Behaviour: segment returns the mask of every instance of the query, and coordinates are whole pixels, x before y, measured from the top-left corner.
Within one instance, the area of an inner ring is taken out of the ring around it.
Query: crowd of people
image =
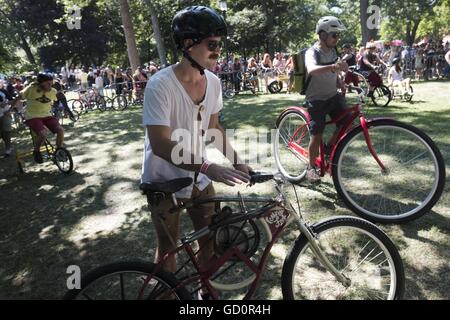
[[[287,53],[276,52],[273,58],[269,53],[262,54],[264,55],[257,54],[249,58],[235,56],[234,54],[230,54],[227,63],[227,59],[223,59],[218,62],[212,71],[224,81],[233,81],[235,93],[239,93],[243,88],[243,78],[247,76],[247,79],[257,91],[262,90],[266,93],[269,93],[268,89],[269,79],[270,79],[280,74],[285,74],[290,77],[290,81],[288,81],[288,93],[292,92],[293,76],[293,66],[292,55],[286,54]],[[260,81],[263,81],[264,87],[260,90]]]

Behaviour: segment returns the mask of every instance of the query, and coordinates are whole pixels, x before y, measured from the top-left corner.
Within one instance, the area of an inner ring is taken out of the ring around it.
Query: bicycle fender
[[[311,121],[310,115],[304,107],[294,106],[290,106],[281,112],[276,121],[276,127],[278,127],[280,121],[283,116],[288,112],[293,110],[302,114],[307,119],[308,123]]]

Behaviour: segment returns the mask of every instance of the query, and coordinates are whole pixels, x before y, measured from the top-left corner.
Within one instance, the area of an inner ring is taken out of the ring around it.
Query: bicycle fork
[[[299,226],[301,233],[305,235],[307,239],[310,244],[310,247],[314,254],[328,271],[345,287],[349,287],[351,284],[351,280],[345,276],[340,272],[334,266],[324,254],[322,249],[320,247],[318,240],[303,220],[297,218],[297,222]]]
[[[383,164],[379,158],[372,144],[372,142],[368,131],[368,127],[367,120],[363,117],[361,117],[360,120],[361,125],[367,146],[371,154],[380,167],[383,174],[387,174],[388,170]]]

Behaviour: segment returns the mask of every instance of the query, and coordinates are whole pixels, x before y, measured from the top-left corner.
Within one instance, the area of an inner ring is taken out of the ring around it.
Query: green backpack
[[[307,69],[305,63],[305,55],[309,48],[305,48],[300,51],[300,53],[293,55],[294,73],[294,78],[293,91],[299,92],[301,95],[305,95],[311,80],[311,76],[308,74]],[[335,61],[330,63],[320,63],[320,51],[314,47],[314,53],[316,61],[318,61],[318,65],[330,65],[335,63]],[[337,51],[336,54],[337,57]]]

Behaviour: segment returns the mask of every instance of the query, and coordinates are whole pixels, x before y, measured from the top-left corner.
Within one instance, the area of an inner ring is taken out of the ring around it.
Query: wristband
[[[200,168],[200,173],[207,175],[206,174],[207,170],[211,164],[212,163],[207,160],[205,160],[202,164]]]

